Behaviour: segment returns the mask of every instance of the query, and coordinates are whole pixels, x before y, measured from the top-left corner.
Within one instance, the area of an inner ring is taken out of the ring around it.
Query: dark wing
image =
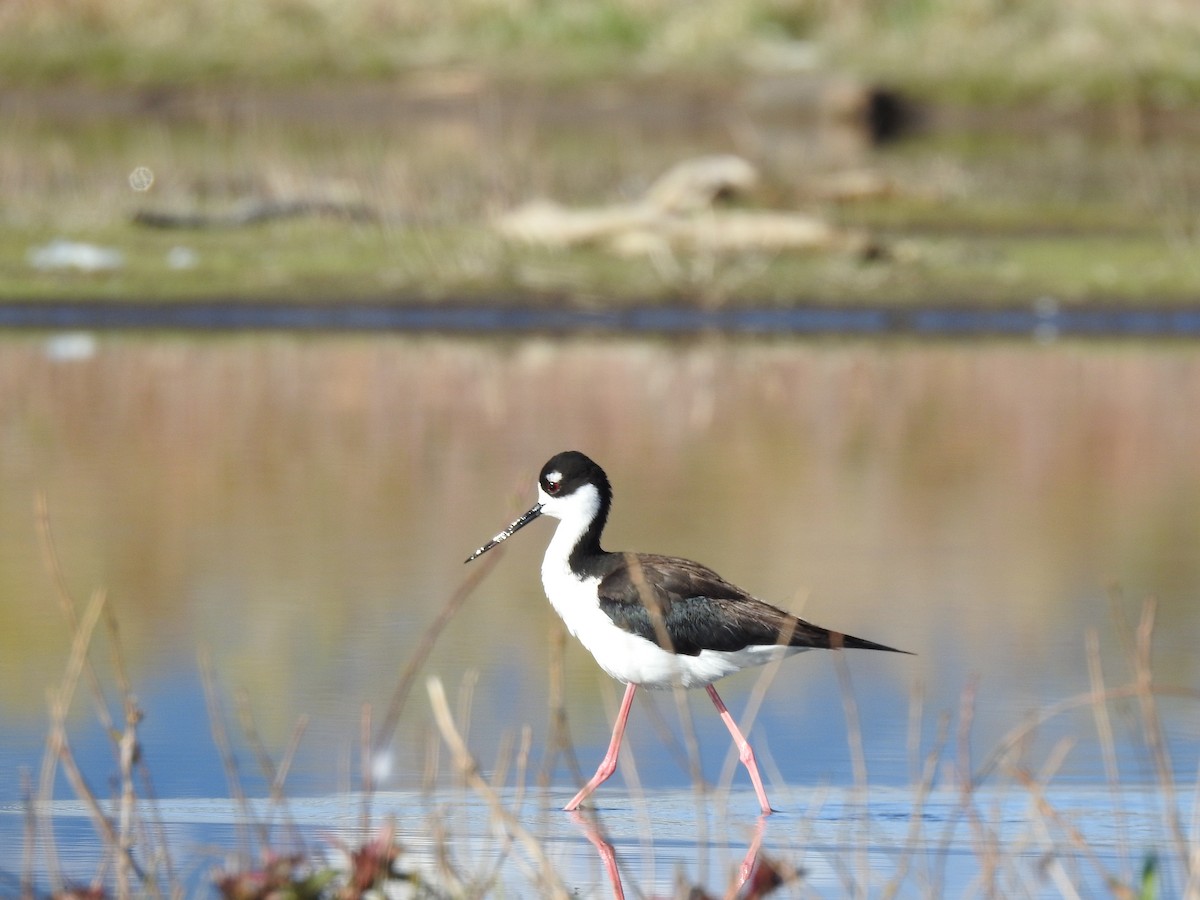
[[[689,560],[648,554],[629,554],[602,579],[598,587],[600,608],[617,626],[678,654],[696,656],[703,650],[737,651],[753,645],[782,645],[810,648],[856,648],[894,650],[885,646],[815,626],[755,598],[703,565]]]

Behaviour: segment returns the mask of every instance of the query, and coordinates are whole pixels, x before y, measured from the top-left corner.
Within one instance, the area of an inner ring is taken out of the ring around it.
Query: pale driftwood
[[[827,250],[861,243],[861,239],[843,232],[819,216],[801,212],[716,209],[713,205],[718,199],[750,191],[759,179],[755,167],[740,157],[723,155],[702,157],[678,163],[651,185],[642,197],[632,202],[594,207],[570,208],[551,200],[533,200],[496,218],[495,227],[509,240],[556,249],[595,245],[626,255],[653,253],[674,247],[716,252]]]
[[[748,194],[758,183],[758,172],[746,159],[732,155],[713,155],[682,161],[674,166],[656,180],[645,193],[641,202],[661,212],[683,214],[707,210],[720,198]]]
[[[498,217],[496,227],[504,236],[524,243],[561,248],[600,242],[640,228],[654,228],[662,215],[658,210],[640,203],[576,209],[569,208],[550,200],[534,200]]]
[[[739,210],[717,211],[685,219],[675,219],[665,224],[665,233],[674,243],[685,242],[701,249],[728,250],[752,250],[821,249],[833,247],[840,239],[840,231],[822,218],[804,213]]]

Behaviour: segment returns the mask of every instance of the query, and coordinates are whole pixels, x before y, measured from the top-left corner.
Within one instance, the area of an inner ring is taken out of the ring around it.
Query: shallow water
[[[656,791],[649,797],[610,789],[599,811],[567,815],[556,808],[557,799],[538,791],[501,790],[495,799],[516,824],[498,825],[493,806],[471,790],[449,789],[436,794],[392,793],[295,798],[282,807],[200,799],[164,801],[142,810],[177,857],[191,861],[184,878],[198,892],[211,872],[256,868],[260,834],[270,831],[272,847],[281,852],[302,848],[308,859],[344,870],[344,848],[357,848],[392,822],[404,851],[395,869],[432,885],[455,884],[500,895],[548,894],[557,885],[576,897],[677,896],[681,887],[695,886],[719,896],[733,890],[750,873],[773,870],[786,880],[781,896],[1009,896],[1104,895],[1116,884],[1139,886],[1144,864],[1152,858],[1163,895],[1178,895],[1186,884],[1161,796],[1156,791],[1071,788],[1038,793],[984,789],[965,798],[954,788],[920,794],[904,789],[797,788],[788,791],[782,809],[766,819],[736,812],[756,805],[750,790],[716,800],[685,790]],[[78,802],[60,801],[49,811],[55,821],[64,871],[94,871],[101,857],[87,840],[87,812]],[[0,835],[15,835],[20,810],[0,805]],[[0,866],[15,872],[19,842],[6,840]],[[1193,800],[1186,798],[1175,807],[1186,822]]]
[[[1200,433],[1200,352],[1189,344],[851,341],[262,336],[111,335],[63,347],[41,335],[5,336],[0,355],[0,556],[6,589],[0,593],[0,796],[6,872],[20,872],[22,771],[36,782],[47,728],[46,689],[62,680],[71,636],[39,541],[35,497],[44,496],[64,583],[78,607],[103,588],[120,630],[121,654],[145,719],[139,733],[155,796],[193,816],[231,794],[202,691],[198,651],[213,658],[214,686],[248,793],[262,797],[266,784],[237,713],[240,696],[271,756],[280,759],[299,716],[310,717],[287,781],[288,794],[345,806],[352,821],[364,704],[377,724],[420,637],[466,572],[462,559],[532,502],[535,471],[551,453],[574,445],[604,464],[617,487],[607,545],[695,556],[750,590],[822,624],[916,652],[916,657],[847,653],[848,695],[830,654],[806,654],[770,672],[750,735],[777,806],[767,835],[834,894],[862,867],[887,872],[892,827],[902,831],[915,798],[911,786],[932,754],[937,789],[952,792],[958,770],[981,774],[981,788],[1025,811],[1032,795],[1016,781],[1024,769],[1052,785],[1092,839],[1113,817],[1090,812],[1110,781],[1096,708],[1084,703],[1035,729],[986,775],[984,763],[1039,711],[1091,689],[1086,637],[1094,629],[1105,682],[1129,684],[1131,631],[1146,596],[1157,597],[1154,669],[1159,684],[1194,689],[1200,621],[1200,489],[1195,452]],[[455,792],[452,768],[431,723],[423,676],[439,674],[485,773],[510,765],[527,724],[529,781],[543,775],[552,787],[525,820],[573,794],[571,769],[552,753],[549,705],[557,624],[537,581],[549,523],[522,531],[435,645],[375,772],[383,791],[420,791],[425,810],[479,802]],[[688,727],[670,693],[641,694],[633,712],[629,760],[598,798],[619,851],[677,838],[690,861],[701,841],[684,736],[694,728],[705,780],[735,792],[708,802],[751,824],[755,807],[724,730],[701,693],[690,698]],[[570,736],[584,771],[601,757],[619,691],[571,641],[560,669]],[[1152,804],[1161,775],[1146,744],[1145,709],[1129,698],[1109,704],[1116,781]],[[67,720],[72,749],[97,796],[110,797],[117,768],[85,679]],[[1173,777],[1193,784],[1200,736],[1194,696],[1159,698]],[[815,791],[833,811],[853,781],[859,741],[873,799],[869,830],[835,810],[824,834],[810,830]],[[73,878],[90,878],[100,841],[59,806],[69,837],[58,850]],[[598,891],[593,846],[549,814],[543,834]],[[947,850],[946,877],[958,894],[980,873],[979,855],[965,837]],[[118,703],[112,644],[102,624],[90,655],[110,707]],[[758,703],[761,672],[730,677],[720,689],[735,716]],[[676,848],[626,865],[672,884]],[[1149,824],[1129,838],[1128,867],[1164,843]],[[245,846],[229,824],[192,842]],[[996,841],[1023,860],[1026,846],[1004,827]],[[68,806],[77,799],[60,772],[53,796]],[[963,693],[971,688],[971,733],[961,736]],[[846,728],[849,695],[862,728]]]

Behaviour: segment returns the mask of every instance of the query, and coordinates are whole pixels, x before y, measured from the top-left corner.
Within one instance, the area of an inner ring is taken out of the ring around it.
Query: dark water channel
[[[487,305],[449,302],[436,305],[370,304],[343,301],[325,304],[252,303],[247,302],[143,304],[93,302],[77,303],[0,304],[0,327],[37,329],[247,331],[453,333],[505,335],[602,333],[681,336],[711,334],[778,336],[907,336],[928,338],[1021,337],[1050,340],[1062,337],[1131,338],[1194,338],[1200,335],[1200,310],[1191,308],[1062,307],[1054,302],[1038,302],[1027,308],[994,308],[963,306],[901,308],[855,306],[707,309],[690,306],[653,306],[605,311],[511,305],[500,302]]]

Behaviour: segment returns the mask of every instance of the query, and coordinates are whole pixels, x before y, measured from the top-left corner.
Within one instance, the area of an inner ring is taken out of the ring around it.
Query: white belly
[[[601,668],[618,681],[651,687],[666,687],[677,684],[686,687],[704,686],[744,668],[763,664],[773,659],[791,655],[805,649],[774,646],[751,646],[739,651],[702,651],[698,656],[682,656],[667,652],[648,639],[625,631],[614,624],[598,606],[596,591],[599,579],[578,580],[565,564],[548,553],[542,565],[542,581],[548,598],[568,629],[594,657]]]

